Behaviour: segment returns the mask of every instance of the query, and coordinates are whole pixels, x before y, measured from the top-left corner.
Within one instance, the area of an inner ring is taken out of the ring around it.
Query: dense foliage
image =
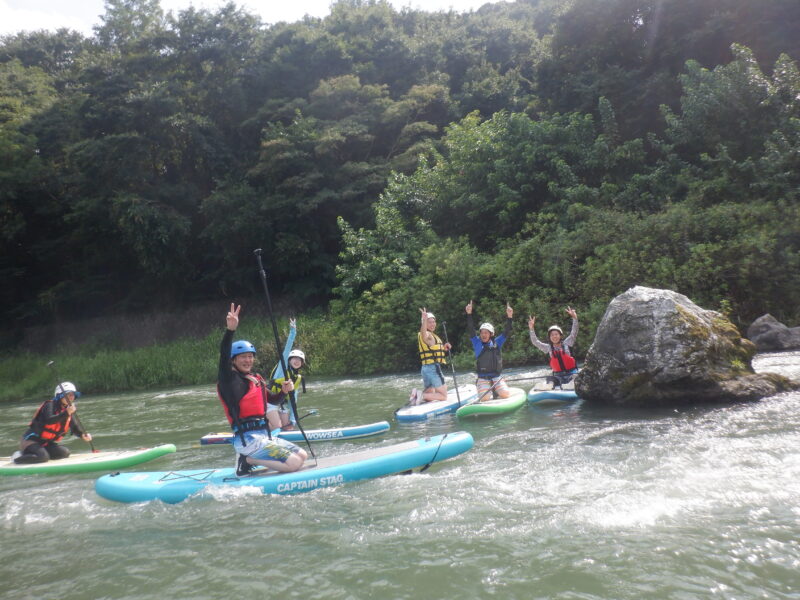
[[[263,247],[273,291],[303,308],[328,305],[318,349],[334,372],[364,372],[414,366],[413,337],[419,306],[427,306],[448,320],[453,339],[464,335],[463,304],[474,298],[480,317],[500,321],[506,300],[523,316],[565,322],[564,306],[575,305],[585,324],[579,341],[584,350],[608,300],[633,284],[673,288],[710,308],[723,308],[741,325],[766,311],[795,325],[800,284],[800,74],[800,4],[793,0],[660,0],[525,0],[492,4],[465,15],[394,9],[383,0],[339,0],[327,18],[267,26],[232,3],[214,12],[193,9],[165,15],[157,0],[106,0],[106,12],[91,39],[70,31],[22,33],[0,39],[0,304],[7,347],[33,322],[188,306],[206,300],[226,301],[259,292],[252,249]],[[521,361],[534,356],[529,344],[509,345],[509,355]],[[527,332],[520,317],[515,338]]]

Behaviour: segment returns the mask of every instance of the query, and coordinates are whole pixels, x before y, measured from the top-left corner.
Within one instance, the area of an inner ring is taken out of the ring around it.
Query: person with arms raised
[[[300,372],[305,365],[306,357],[302,350],[292,348],[297,331],[296,319],[289,319],[290,331],[284,347],[283,357],[295,390],[300,386],[304,394],[306,390],[305,380]],[[270,374],[271,389],[274,395],[280,392],[281,386],[286,379],[281,361],[279,361],[272,370]],[[279,407],[269,406],[268,414],[274,410],[279,411],[280,424],[281,430],[289,430],[294,429],[291,412],[285,408],[286,404],[284,403]]]
[[[237,453],[236,474],[240,476],[249,474],[255,464],[283,472],[292,472],[301,468],[307,457],[306,452],[291,442],[271,436],[271,430],[279,427],[280,423],[268,423],[267,408],[268,404],[280,405],[286,395],[294,389],[291,380],[284,381],[278,394],[272,394],[267,381],[259,374],[253,371],[256,349],[253,344],[245,340],[233,341],[233,335],[238,327],[240,307],[232,304],[226,318],[226,330],[221,343],[217,390],[219,398],[234,434],[233,445]]]
[[[479,401],[492,400],[494,393],[500,398],[510,398],[511,390],[501,376],[502,368],[501,348],[511,335],[512,327],[513,310],[508,303],[506,309],[507,318],[503,332],[496,337],[493,325],[487,322],[480,325],[478,334],[471,337],[472,344],[476,359],[477,387]],[[473,304],[472,300],[464,307],[467,315],[467,332],[475,331],[473,319]]]
[[[570,307],[565,310],[572,320],[572,325],[570,333],[565,340],[563,336],[563,330],[557,325],[551,325],[548,329],[548,343],[543,343],[537,337],[534,329],[536,316],[529,316],[529,326],[531,343],[537,348],[548,354],[550,358],[549,364],[553,372],[551,380],[555,387],[560,387],[572,381],[578,372],[576,360],[572,355],[571,347],[574,346],[578,331],[578,319],[576,311]]]

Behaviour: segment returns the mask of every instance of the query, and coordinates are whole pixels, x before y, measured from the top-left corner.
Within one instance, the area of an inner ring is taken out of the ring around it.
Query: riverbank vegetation
[[[301,321],[300,343],[318,374],[337,375],[400,371],[416,368],[414,335],[420,305],[434,311],[457,343],[459,365],[470,365],[462,307],[473,298],[479,318],[500,323],[506,301],[515,308],[515,331],[507,352],[510,364],[541,362],[527,341],[527,314],[537,314],[537,324],[566,323],[565,306],[577,307],[582,327],[578,347],[585,352],[609,299],[635,284],[674,289],[707,308],[723,310],[741,329],[766,312],[792,325],[800,320],[800,71],[800,3],[781,0],[750,1],[532,0],[491,4],[467,15],[398,10],[379,0],[344,0],[333,4],[330,17],[268,27],[232,4],[218,10],[163,14],[157,0],[106,0],[106,12],[92,39],[69,31],[24,33],[0,39],[0,152],[4,160],[0,226],[2,344],[9,356],[0,373],[8,398],[40,393],[46,374],[14,387],[26,361],[40,362],[44,352],[57,356],[61,371],[95,390],[208,382],[215,377],[218,332],[201,332],[142,348],[126,347],[125,342],[51,336],[45,346],[32,347],[25,332],[32,323],[52,324],[103,315],[140,319],[159,309],[180,310],[202,303],[226,304],[260,292],[252,249],[263,247],[273,291]],[[270,340],[271,332],[252,330],[253,339]]]

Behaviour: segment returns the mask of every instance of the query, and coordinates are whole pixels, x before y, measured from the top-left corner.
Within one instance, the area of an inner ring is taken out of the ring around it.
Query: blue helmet
[[[242,340],[238,340],[233,343],[231,349],[231,358],[244,353],[256,353],[256,349],[254,345],[248,341]]]

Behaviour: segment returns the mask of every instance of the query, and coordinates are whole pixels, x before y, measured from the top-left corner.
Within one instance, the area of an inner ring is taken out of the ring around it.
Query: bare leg
[[[447,399],[447,385],[443,385],[435,388],[427,388],[423,393],[423,400],[427,402],[441,401]]]
[[[270,431],[281,428],[281,420],[279,411],[274,410],[267,413],[267,420]]]
[[[301,468],[307,457],[307,453],[302,449],[294,453],[283,462],[274,460],[264,460],[247,457],[246,460],[249,464],[262,466],[281,472],[294,472]]]

